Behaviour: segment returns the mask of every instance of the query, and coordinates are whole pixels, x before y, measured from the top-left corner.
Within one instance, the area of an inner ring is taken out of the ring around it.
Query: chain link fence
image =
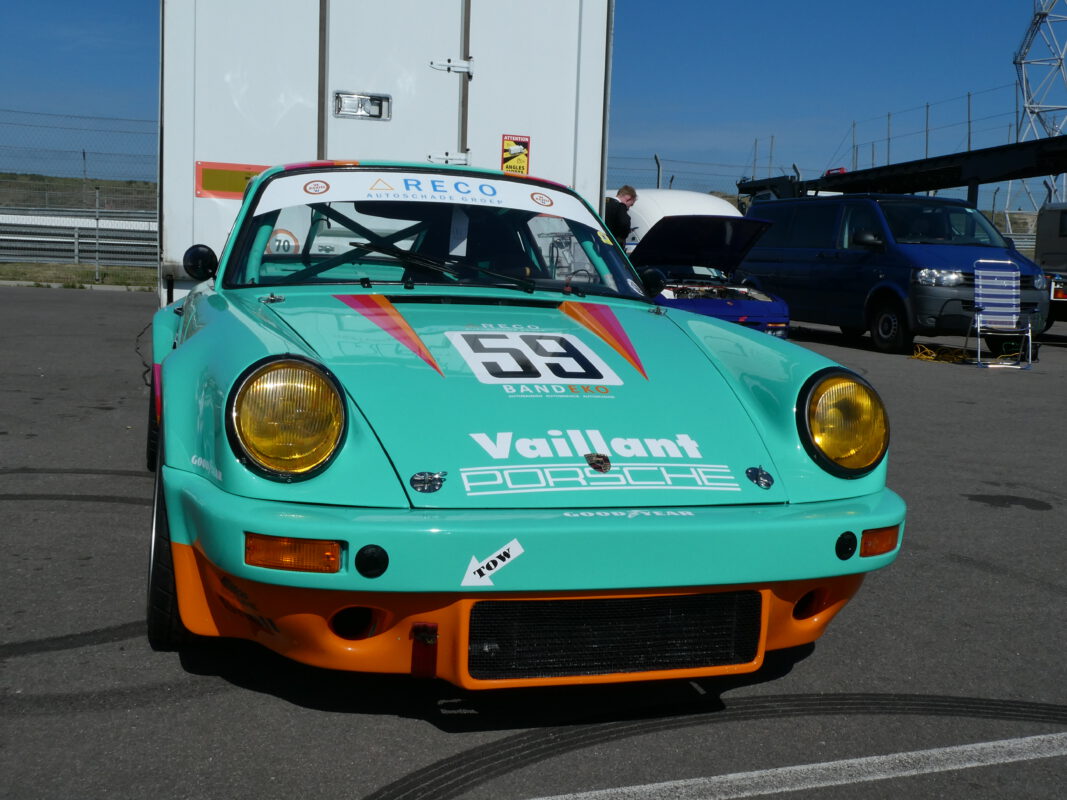
[[[0,109],[0,263],[8,265],[2,277],[22,279],[63,280],[55,265],[69,265],[71,274],[81,274],[78,268],[92,267],[92,280],[99,282],[102,268],[136,268],[147,281],[158,264],[158,233],[156,229],[158,121],[64,115]]]
[[[123,211],[154,211],[156,207],[158,131],[158,121],[64,115],[0,109],[0,207],[51,209],[96,209]]]
[[[102,258],[116,264],[156,266],[158,262],[158,234],[154,228],[158,199],[158,121],[80,116],[0,109],[0,262],[46,260],[56,263],[83,264],[89,253],[94,261]],[[672,188],[714,193],[737,204],[736,182],[763,171],[785,171],[780,165],[761,165],[754,155],[752,164],[730,164],[679,160],[655,156],[609,156],[606,193],[613,194],[620,185]],[[913,149],[920,130],[933,129],[924,105],[924,126],[904,126],[908,114],[898,112],[895,127],[886,129],[883,152],[897,157],[907,152],[898,140],[909,139]],[[999,213],[997,225],[1024,237],[1033,230],[1024,220],[1010,220]],[[851,152],[864,152],[872,140],[855,135],[864,126],[855,124],[848,139],[855,140]],[[971,142],[972,113],[968,98],[967,143]]]

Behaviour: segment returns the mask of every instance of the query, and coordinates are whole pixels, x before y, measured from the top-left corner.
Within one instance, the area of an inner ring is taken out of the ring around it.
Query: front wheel
[[[178,605],[168,518],[162,484],[162,463],[157,461],[153,505],[153,519],[146,612],[147,638],[152,649],[158,651],[174,651],[192,642],[194,638],[181,621]]]
[[[873,309],[870,316],[870,329],[873,346],[879,351],[889,353],[898,353],[905,352],[911,345],[914,335],[908,324],[904,308],[900,302],[893,300],[885,300],[878,303]]]
[[[146,467],[150,472],[157,470],[159,429],[159,423],[156,415],[155,396],[155,383],[153,379],[150,389],[148,403],[146,439]]]

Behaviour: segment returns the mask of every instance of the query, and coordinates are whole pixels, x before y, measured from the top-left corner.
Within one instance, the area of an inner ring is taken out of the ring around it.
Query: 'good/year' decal
[[[563,333],[500,331],[450,331],[445,334],[470,367],[480,382],[488,384],[551,384],[622,385],[621,379],[603,360],[576,336]]]

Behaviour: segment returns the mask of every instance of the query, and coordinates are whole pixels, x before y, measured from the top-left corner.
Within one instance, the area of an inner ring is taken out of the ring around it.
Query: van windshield
[[[879,200],[894,239],[899,244],[935,244],[981,246],[1004,248],[1008,246],[1005,240],[988,219],[980,212],[967,206],[944,203],[925,203],[920,200]]]

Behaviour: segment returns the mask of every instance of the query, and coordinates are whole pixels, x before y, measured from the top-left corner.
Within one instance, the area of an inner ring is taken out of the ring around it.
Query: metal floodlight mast
[[[1034,0],[1034,13],[1022,42],[1013,59],[1017,74],[1018,88],[1021,104],[1016,130],[1017,142],[1062,135],[1067,118],[1067,75],[1064,64],[1067,45],[1067,0]],[[1045,182],[1050,191],[1054,192],[1054,181]],[[1010,188],[1005,201],[1010,202]]]
[[[1064,69],[1067,27],[1067,2],[1063,0],[1034,0],[1034,13],[1024,39],[1014,59],[1022,101],[1022,118],[1018,129],[1020,141],[1061,134],[1067,115],[1067,74]]]

